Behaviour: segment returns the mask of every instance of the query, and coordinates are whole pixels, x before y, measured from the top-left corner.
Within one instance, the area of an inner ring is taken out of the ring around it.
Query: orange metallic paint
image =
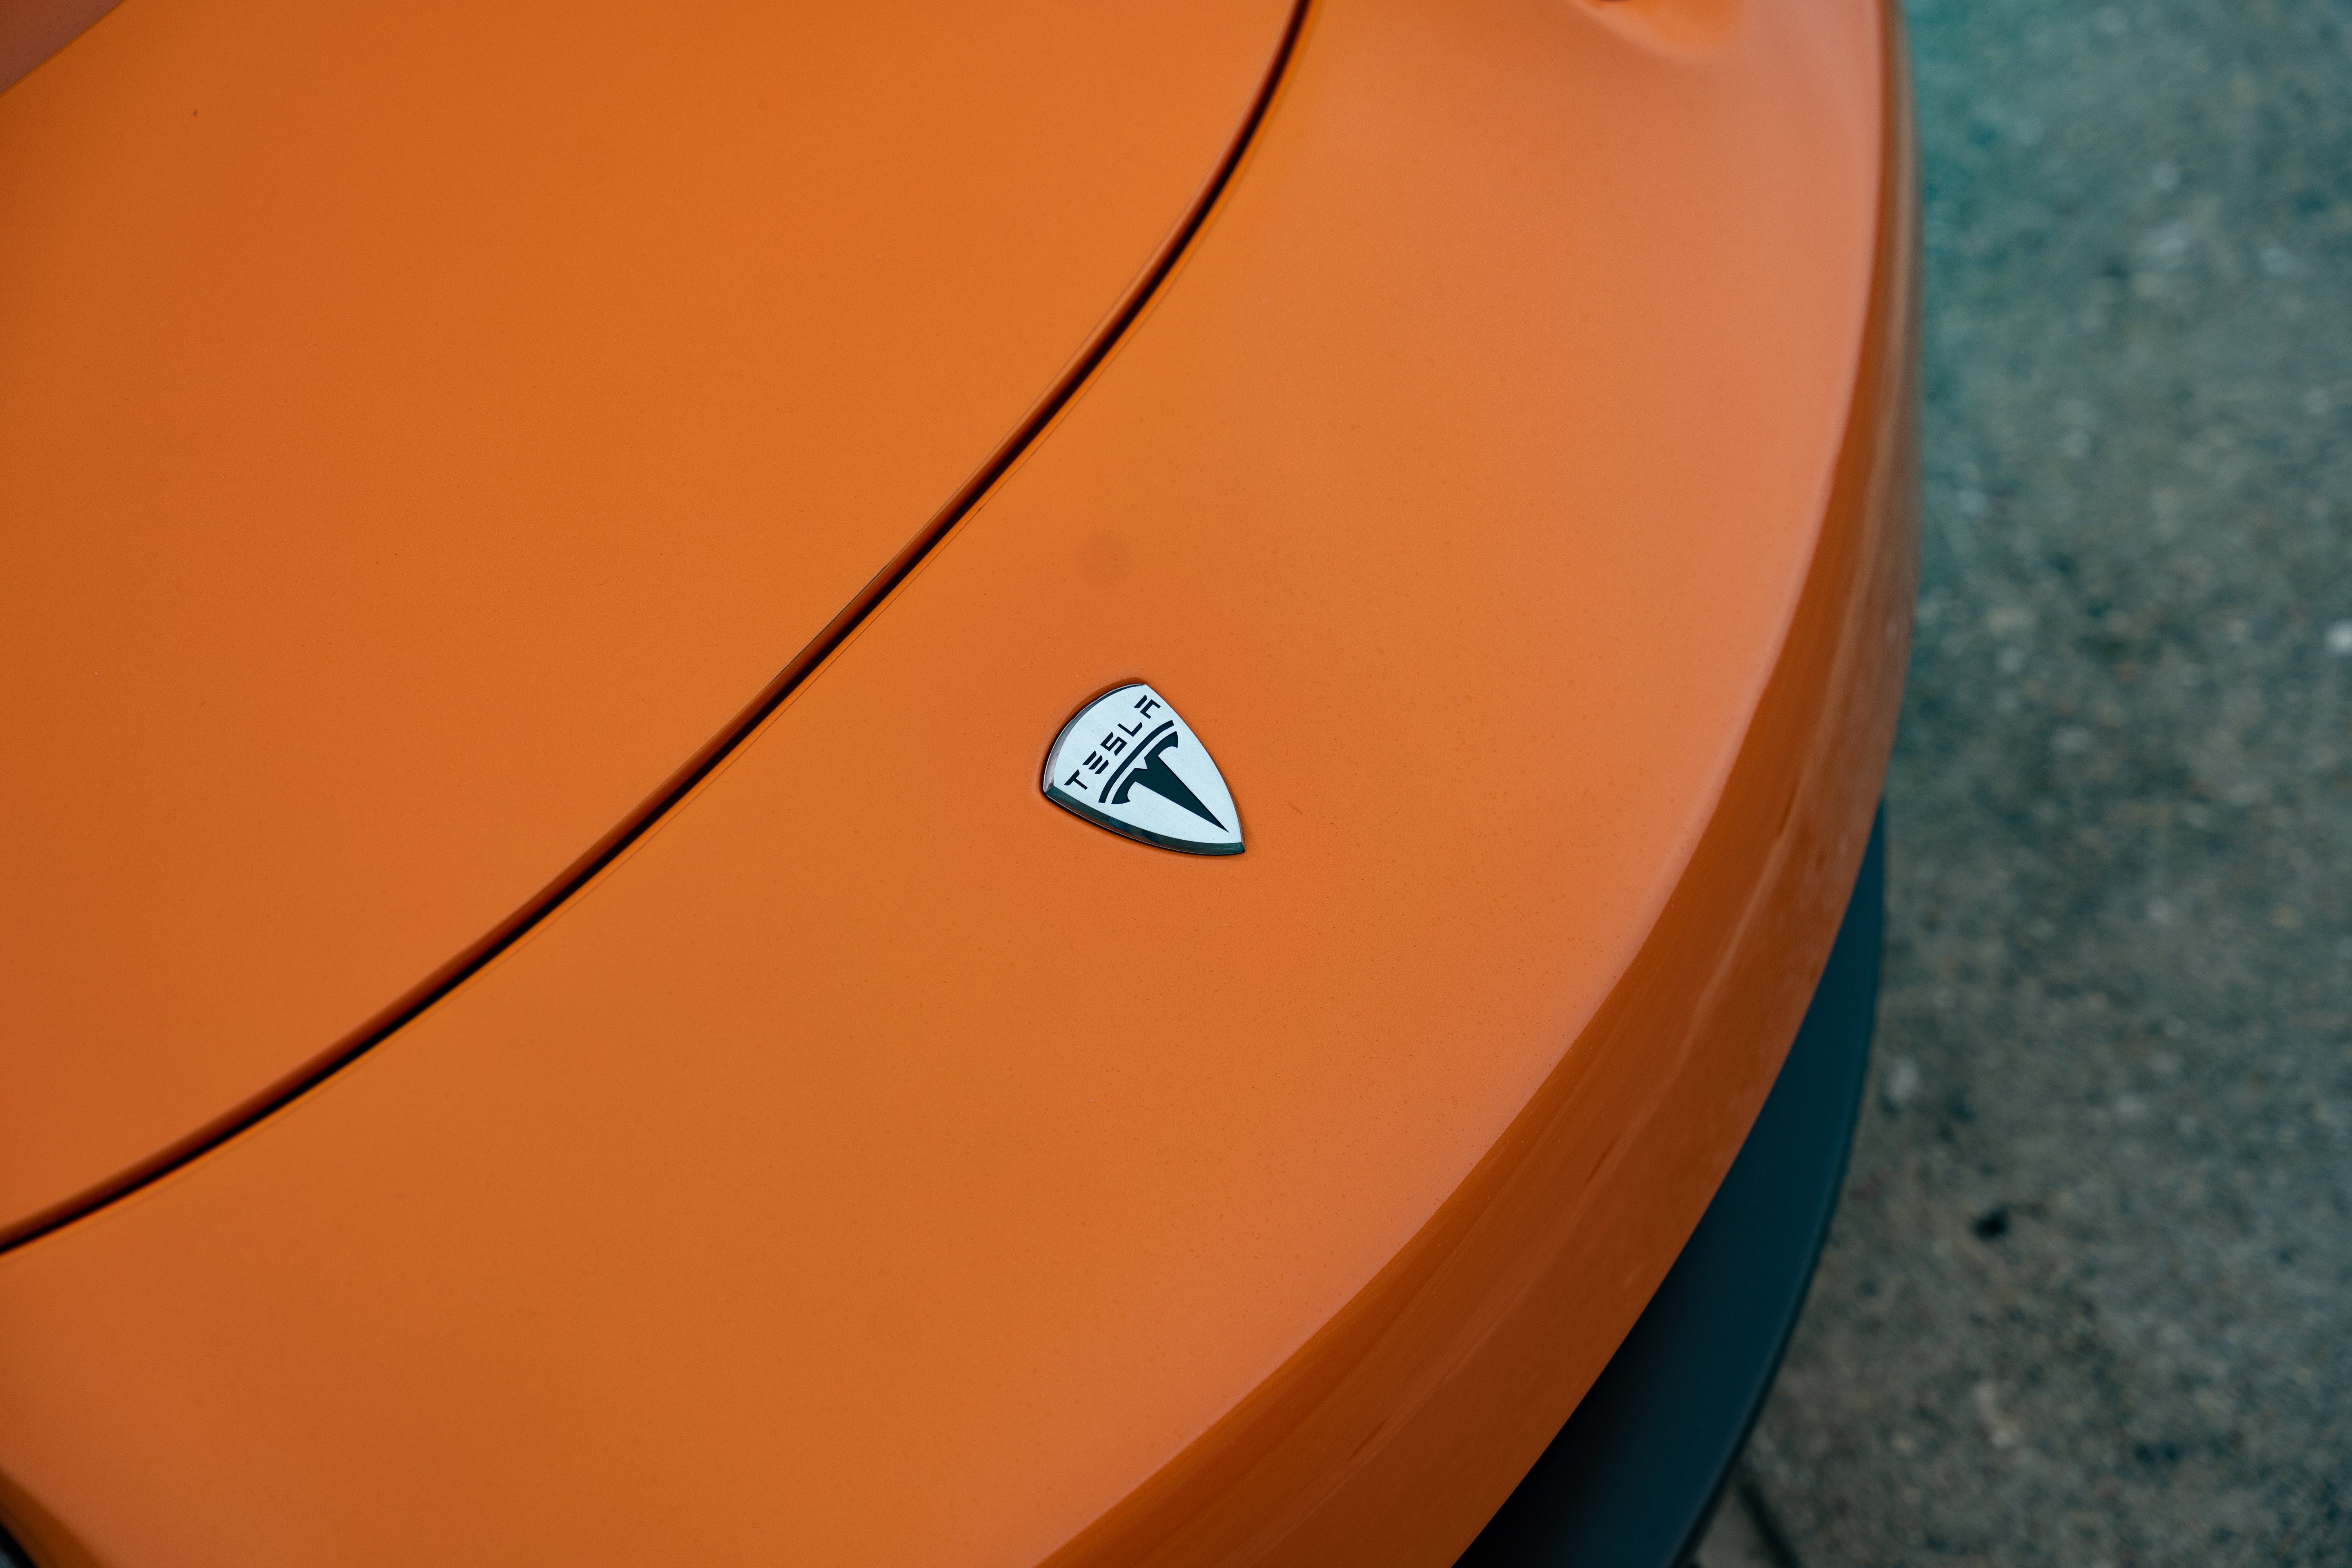
[[[1916,202],[1906,93],[1888,100],[1882,214],[1868,335],[1811,574],[1713,816],[1647,940],[1570,1050],[1464,1184],[1373,1281],[1220,1423],[1050,1561],[1050,1568],[1238,1563],[1444,1564],[1468,1544],[1549,1442],[1605,1364],[1688,1237],[1769,1090],[1846,908],[1892,743],[1916,594]],[[1904,86],[1899,43],[1890,39],[1891,86]]]
[[[363,1039],[590,857],[794,667],[795,657],[940,517],[1072,372],[1192,213],[1259,92],[1290,11],[1284,0],[950,6],[135,0],[0,97],[0,465],[9,500],[0,596],[0,717],[11,746],[0,801],[12,829],[0,876],[0,1236],[123,1180]]]
[[[0,1500],[57,1542],[59,1563],[697,1562],[1443,1563],[1461,1549],[1573,1404],[1678,1250],[1759,1104],[1813,983],[1859,858],[1890,737],[1908,618],[1912,276],[1907,150],[1879,13],[1864,0],[1749,0],[1717,37],[1676,42],[1558,0],[1327,0],[1234,184],[1150,310],[1039,442],[783,708],[582,893],[410,1026],[282,1110],[168,1177],[0,1259]],[[1164,689],[1213,749],[1248,821],[1250,853],[1219,861],[1157,853],[1080,825],[1036,795],[1036,758],[1080,699],[1136,675]]]

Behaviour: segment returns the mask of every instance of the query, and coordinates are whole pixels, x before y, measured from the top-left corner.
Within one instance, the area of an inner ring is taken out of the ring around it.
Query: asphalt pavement
[[[1915,656],[1891,779],[1887,965],[1872,1088],[1839,1217],[1806,1313],[1738,1479],[1738,1552],[1795,1564],[2198,1565],[2352,1563],[2352,0],[1917,0],[1909,9],[1924,158],[1927,289],[1924,579]]]

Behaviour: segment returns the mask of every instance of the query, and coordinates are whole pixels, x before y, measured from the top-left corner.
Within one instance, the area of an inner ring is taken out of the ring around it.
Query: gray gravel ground
[[[1890,934],[1874,1089],[1829,1254],[1742,1477],[1777,1557],[1804,1564],[2352,1564],[2352,0],[1925,0],[1910,7],[1927,194],[1927,531],[1918,641],[1890,787]]]

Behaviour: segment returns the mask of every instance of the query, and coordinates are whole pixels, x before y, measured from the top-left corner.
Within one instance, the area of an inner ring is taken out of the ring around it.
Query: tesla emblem
[[[1198,855],[1237,855],[1244,850],[1239,816],[1230,792],[1206,749],[1171,705],[1147,684],[1126,684],[1092,700],[1065,725],[1050,749],[1043,779],[1044,793],[1053,803],[1111,832],[1166,849]]]

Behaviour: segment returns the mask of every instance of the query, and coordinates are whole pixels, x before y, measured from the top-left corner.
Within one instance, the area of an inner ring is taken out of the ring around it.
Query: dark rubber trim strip
[[[510,920],[337,1046],[244,1104],[150,1159],[0,1232],[0,1254],[33,1241],[181,1167],[269,1115],[389,1037],[516,942],[630,847],[709,775],[803,684],[928,557],[1022,457],[1113,352],[1166,283],[1222,199],[1287,76],[1312,0],[1296,0],[1265,74],[1233,142],[1189,212],[1127,298],[1045,397],[939,514],[792,660],[748,708],[681,771]]]
[[[1710,1206],[1651,1302],[1566,1426],[1457,1564],[1457,1568],[1676,1568],[1689,1560],[1767,1395],[1810,1286],[1843,1182],[1864,1084],[1878,987],[1883,921],[1885,816],[1881,813],[1822,977],[1772,1090]]]

